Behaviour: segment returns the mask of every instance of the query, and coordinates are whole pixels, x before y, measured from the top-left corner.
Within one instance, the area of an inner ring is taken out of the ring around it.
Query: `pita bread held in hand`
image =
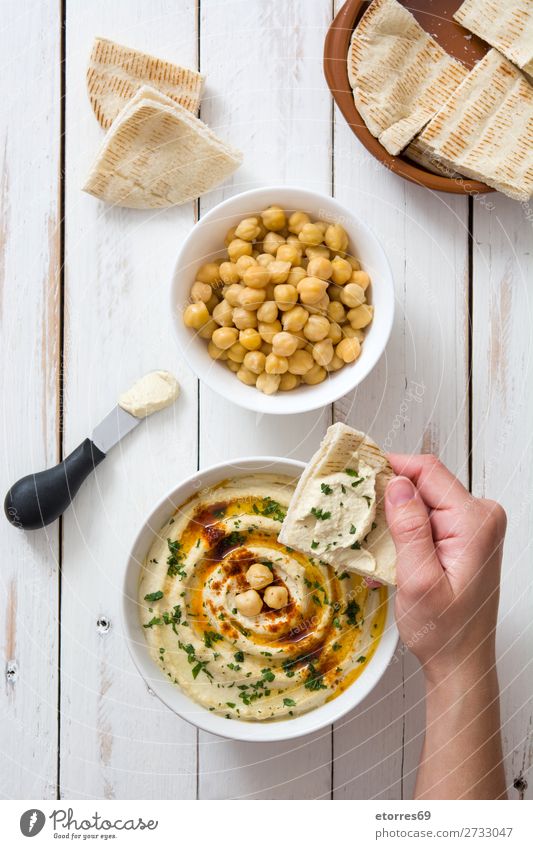
[[[181,106],[197,115],[204,81],[204,77],[196,71],[184,68],[152,56],[102,38],[95,38],[87,72],[87,86],[90,101],[97,119],[104,129],[108,129],[120,112],[142,86],[147,85],[159,91]]]
[[[533,89],[519,69],[492,48],[476,65],[437,114],[418,137],[418,144],[448,167],[467,177],[479,180],[517,200],[527,201],[533,193]]]
[[[450,56],[427,34],[408,10],[395,0],[374,0],[354,31],[348,55],[348,75],[353,91],[355,105],[369,130],[392,156],[399,154],[437,111],[466,75],[466,68]]]
[[[157,91],[143,86],[117,117],[106,134],[83,190],[102,200],[115,205],[136,208],[160,208],[183,203],[196,198],[210,190],[230,176],[241,165],[242,153],[220,140],[206,125],[187,110]]]
[[[294,493],[279,535],[280,542],[334,567],[337,572],[352,571],[392,585],[396,585],[396,550],[385,519],[384,496],[387,483],[393,476],[393,472],[384,454],[368,436],[338,422],[329,428],[323,441],[304,471]]]
[[[483,39],[502,53],[511,61],[533,77],[533,0],[465,0],[454,15],[454,19],[463,26]]]

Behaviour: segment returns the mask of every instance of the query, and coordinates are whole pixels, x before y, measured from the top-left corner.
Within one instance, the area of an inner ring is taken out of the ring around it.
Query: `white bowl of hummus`
[[[258,412],[276,414],[293,414],[318,409],[339,399],[360,384],[373,369],[383,353],[392,329],[394,314],[394,286],[390,266],[379,240],[358,215],[340,204],[333,198],[311,191],[291,186],[274,186],[244,192],[224,201],[202,216],[183,243],[177,261],[172,282],[170,306],[174,329],[183,356],[195,374],[217,393],[241,406]],[[300,209],[315,219],[334,224],[340,224],[349,238],[349,251],[360,263],[360,267],[370,276],[371,284],[367,289],[368,300],[373,310],[373,319],[365,329],[361,352],[357,360],[336,371],[329,371],[324,380],[313,385],[303,383],[291,391],[280,391],[273,394],[265,394],[254,386],[241,382],[225,363],[210,356],[206,339],[198,332],[184,325],[184,312],[190,302],[190,295],[199,265],[222,258],[225,254],[225,237],[228,231],[248,216],[253,216],[273,205],[279,205],[289,214]]]
[[[397,640],[390,587],[369,588],[361,576],[336,572],[326,564],[284,546],[276,538],[304,463],[275,457],[257,457],[229,462],[202,470],[180,484],[155,507],[135,539],[125,572],[123,613],[127,642],[136,666],[153,693],[182,718],[211,733],[242,741],[275,741],[302,736],[333,723],[364,699],[383,675],[393,655]],[[246,573],[252,563],[264,564],[272,573],[272,586],[285,587],[287,602],[280,610],[264,606],[255,616],[244,616],[236,607],[236,597],[247,589]]]

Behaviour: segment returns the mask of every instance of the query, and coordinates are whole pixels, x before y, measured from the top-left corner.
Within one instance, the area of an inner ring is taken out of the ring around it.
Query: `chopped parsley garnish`
[[[345,468],[345,472],[348,476],[357,478],[359,473],[355,470],[351,468]]]
[[[316,605],[321,606],[322,606],[322,602],[320,598],[315,594],[313,594],[311,598],[315,603]]]
[[[160,600],[163,596],[164,595],[162,591],[155,591],[157,592],[150,593],[144,596],[144,600],[147,601],[152,602]]]
[[[238,651],[234,654],[234,658],[237,663],[241,663],[244,662],[245,656],[244,658],[244,654],[242,651]]]
[[[331,516],[331,511],[324,511],[320,508],[313,507],[311,510],[312,515],[319,520],[328,520]]]
[[[317,549],[319,545],[319,541],[313,540],[311,542],[311,549],[315,550]]]
[[[280,504],[276,501],[267,496],[263,500],[261,508],[254,504],[252,509],[256,514],[265,516],[279,522],[283,522],[287,513]]]
[[[231,702],[226,702],[226,705],[232,709],[235,709],[236,705],[235,703]]]
[[[323,675],[318,673],[313,664],[309,662],[308,667],[309,677],[305,683],[304,687],[312,691],[317,691],[321,689],[327,689],[326,685],[323,684]]]
[[[357,550],[361,549],[361,543],[358,541],[356,541],[349,547],[353,550]]]
[[[268,668],[262,670],[263,681],[272,682],[275,678],[275,674]]]
[[[321,487],[320,487],[323,494],[328,495],[332,494],[334,492],[333,491],[332,487],[325,483],[321,483]]]
[[[337,651],[339,651],[342,647],[343,646],[339,643],[337,643],[335,642],[332,646],[332,650],[336,652]]]
[[[350,528],[349,534],[355,534],[357,531],[356,526],[352,524]]]
[[[170,577],[175,577],[177,574],[182,579],[186,577],[186,573],[183,566],[181,550],[182,548],[180,541],[172,541],[171,539],[167,539],[167,543],[170,553],[169,557],[167,559],[168,568],[167,573]]]
[[[345,484],[341,484],[341,490],[343,494],[346,494],[347,491],[345,486],[343,485]]]
[[[360,608],[358,604],[355,600],[351,600],[348,604],[344,612],[350,624],[355,626],[357,624],[356,617],[360,610]]]
[[[216,518],[220,518],[224,516],[226,511],[226,506],[219,508],[213,510],[213,516]]]
[[[245,537],[237,531],[231,531],[224,539],[224,547],[230,547],[242,545],[245,541]]]
[[[214,642],[223,640],[222,635],[216,632],[212,631],[205,631],[203,635],[204,639],[204,643],[207,648],[212,648]]]
[[[296,706],[296,702],[292,699],[287,697],[283,699],[283,702],[284,706],[288,707],[292,707]]]
[[[360,663],[364,663],[366,660],[366,656],[361,656],[357,658],[357,662]]]
[[[372,502],[371,496],[366,495],[361,496],[366,500],[368,506],[370,507]]]
[[[343,580],[349,578],[349,574],[347,571],[343,571],[339,576],[339,580]]]
[[[150,628],[154,626],[155,625],[159,625],[163,624],[163,621],[161,617],[153,617],[149,622],[143,625],[144,628]]]
[[[202,671],[211,679],[214,678],[207,668],[209,661],[199,661],[196,656],[194,646],[190,644],[185,645],[179,641],[179,646],[187,655],[188,663],[191,665],[195,664],[190,672],[195,680]]]

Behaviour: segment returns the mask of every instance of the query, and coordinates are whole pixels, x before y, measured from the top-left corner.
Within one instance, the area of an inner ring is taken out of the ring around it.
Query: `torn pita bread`
[[[180,204],[198,197],[208,191],[231,175],[242,162],[242,153],[223,142],[201,121],[184,108],[157,91],[143,86],[116,119],[107,133],[83,189],[98,198],[114,205],[137,208],[157,208]]]
[[[348,55],[348,75],[353,91],[355,105],[370,131],[391,155],[398,155],[433,116],[467,74],[466,68],[450,56],[427,34],[408,10],[395,0],[374,0],[354,31]]]
[[[384,494],[388,482],[393,476],[393,472],[384,454],[368,436],[338,422],[329,428],[319,448],[305,469],[297,485],[279,535],[280,542],[332,566],[339,571],[349,570],[392,585],[396,583],[396,550],[385,519]]]
[[[495,49],[491,49],[477,64],[419,136],[419,142],[430,155],[437,158],[447,167],[456,170],[464,176],[479,180],[517,200],[527,201],[533,193],[533,88],[519,70]]]
[[[533,0],[471,0],[465,0],[453,17],[460,24],[483,39],[502,53],[510,60],[528,74],[533,76]]]
[[[204,77],[196,72],[102,38],[95,38],[87,72],[87,86],[90,101],[97,119],[104,129],[108,129],[119,113],[142,86],[148,85],[159,91],[196,115],[198,111],[204,81]]]
[[[457,172],[441,163],[437,157],[431,154],[420,139],[417,135],[404,151],[402,155],[421,166],[426,170],[434,174],[451,178],[461,176]]]

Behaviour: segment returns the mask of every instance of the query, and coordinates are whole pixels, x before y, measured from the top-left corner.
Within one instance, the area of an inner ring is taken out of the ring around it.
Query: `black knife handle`
[[[67,508],[86,478],[106,456],[88,437],[58,465],[38,473],[25,476],[12,485],[5,498],[4,508],[7,519],[16,527],[29,530],[41,528],[57,519]]]

